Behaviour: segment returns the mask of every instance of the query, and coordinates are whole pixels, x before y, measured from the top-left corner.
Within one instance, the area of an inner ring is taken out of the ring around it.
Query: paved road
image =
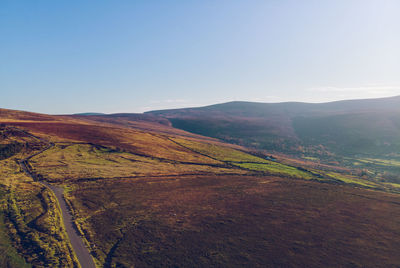
[[[71,214],[65,201],[63,194],[63,188],[51,185],[43,181],[39,181],[53,191],[59,203],[62,213],[64,224],[72,246],[75,253],[82,268],[94,268],[96,267],[90,254],[88,250],[85,246],[81,238],[78,234],[74,227],[73,223],[73,219]]]
[[[56,197],[60,206],[62,212],[63,222],[69,239],[71,243],[73,249],[77,257],[79,263],[82,268],[96,268],[93,259],[90,254],[88,249],[85,246],[82,239],[79,235],[77,231],[74,227],[73,218],[71,213],[65,201],[63,194],[63,189],[60,187],[54,186],[44,181],[38,181],[34,173],[32,173],[28,167],[28,162],[32,157],[37,155],[53,147],[55,145],[52,143],[48,143],[49,145],[44,149],[19,161],[19,163],[23,171],[34,180],[37,181],[52,191]],[[27,133],[23,131],[20,131],[28,135],[33,137],[43,142],[47,142],[42,139]]]

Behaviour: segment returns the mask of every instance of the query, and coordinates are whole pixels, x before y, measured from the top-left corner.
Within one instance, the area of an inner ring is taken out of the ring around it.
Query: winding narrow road
[[[42,184],[48,189],[53,192],[59,204],[60,209],[61,209],[64,226],[74,252],[77,257],[79,263],[82,268],[96,268],[92,257],[90,254],[88,249],[86,248],[82,239],[74,227],[73,217],[66,203],[63,193],[63,188],[52,185],[44,181],[38,180],[37,176],[31,171],[29,167],[28,162],[31,158],[42,153],[50,148],[54,147],[54,143],[50,143],[40,138],[30,134],[24,131],[16,129],[34,138],[43,142],[48,143],[48,146],[40,151],[25,158],[19,161],[19,164],[24,172],[34,180]]]
[[[63,195],[63,188],[51,185],[46,182],[41,181],[41,183],[46,186],[51,190],[52,190],[56,197],[59,203],[63,218],[65,228],[69,238],[71,244],[79,262],[82,268],[94,268],[96,267],[90,254],[88,250],[84,244],[81,238],[74,227],[72,215],[69,210]]]

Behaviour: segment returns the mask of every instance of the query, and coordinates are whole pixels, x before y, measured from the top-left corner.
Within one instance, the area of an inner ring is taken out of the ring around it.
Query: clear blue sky
[[[270,102],[289,101],[305,101],[316,102],[355,98],[365,98],[400,95],[400,0],[376,0],[288,1],[282,0],[244,1],[132,1],[88,1],[0,0],[0,107],[56,114],[93,111],[100,112],[139,112],[155,109],[204,105],[234,100]]]

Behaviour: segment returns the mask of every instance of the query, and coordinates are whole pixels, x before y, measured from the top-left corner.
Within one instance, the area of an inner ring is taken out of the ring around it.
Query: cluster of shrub
[[[2,160],[10,157],[22,151],[22,149],[26,147],[26,145],[25,143],[13,142],[12,143],[6,144],[0,144],[0,160]]]

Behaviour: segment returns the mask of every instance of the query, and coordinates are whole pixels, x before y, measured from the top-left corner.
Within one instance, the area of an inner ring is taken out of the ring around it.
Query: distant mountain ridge
[[[99,115],[105,115],[104,113],[92,112],[88,112],[84,113],[77,113],[72,115],[84,116],[88,116]]]
[[[267,103],[258,102],[236,101],[193,108],[170,109],[164,110],[157,110],[146,112],[150,114],[165,115],[169,116],[175,113],[181,114],[182,112],[201,111],[215,111],[213,112],[222,111],[227,112],[240,113],[243,115],[249,112],[251,116],[264,115],[269,112],[276,113],[300,114],[305,113],[319,112],[323,109],[329,112],[342,112],[370,110],[372,109],[377,110],[395,110],[400,111],[400,96],[391,97],[374,99],[364,99],[348,100],[319,103],[293,102]]]
[[[400,151],[400,96],[386,98],[339,101],[324,103],[305,103],[297,102],[275,103],[232,102],[196,108],[191,108],[155,111],[145,113],[166,118],[171,122],[173,126],[190,132],[217,138],[230,142],[253,147],[287,153],[303,153],[323,155],[336,154],[340,155],[359,154],[384,156],[396,154]]]

